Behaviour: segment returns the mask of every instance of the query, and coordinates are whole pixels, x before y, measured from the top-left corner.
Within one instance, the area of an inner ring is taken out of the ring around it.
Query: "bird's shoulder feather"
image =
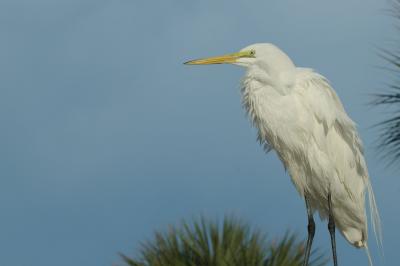
[[[294,91],[298,96],[303,106],[308,109],[309,113],[312,113],[317,121],[323,124],[326,132],[329,130],[335,129],[346,141],[348,145],[362,154],[363,154],[363,146],[360,138],[357,132],[356,125],[347,114],[338,96],[331,86],[326,78],[311,69],[303,68],[298,68],[296,75],[296,80],[294,88]]]

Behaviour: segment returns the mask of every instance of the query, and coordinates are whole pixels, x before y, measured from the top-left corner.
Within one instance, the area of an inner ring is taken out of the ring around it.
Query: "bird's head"
[[[194,60],[186,62],[185,64],[190,65],[222,64],[232,64],[242,66],[248,68],[257,67],[269,72],[277,72],[290,70],[295,67],[291,60],[286,54],[273,44],[267,43],[256,43],[248,46],[235,53],[227,54],[220,56],[211,57]]]

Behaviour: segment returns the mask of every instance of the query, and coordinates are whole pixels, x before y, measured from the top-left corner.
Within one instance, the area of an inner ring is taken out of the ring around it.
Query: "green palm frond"
[[[386,156],[384,157],[391,159],[390,162],[394,162],[400,158],[400,79],[398,78],[400,74],[400,47],[394,47],[394,49],[385,49],[381,50],[381,56],[390,66],[390,70],[394,72],[397,77],[388,88],[387,92],[376,94],[373,104],[385,107],[386,108],[390,108],[394,111],[391,117],[377,124],[381,130],[378,145],[379,150]],[[396,20],[400,21],[400,0],[391,0],[392,8],[390,13]],[[399,31],[400,27],[396,27]]]
[[[303,242],[297,240],[295,235],[287,234],[281,240],[275,241],[271,243],[268,249],[268,254],[267,259],[264,266],[283,266],[281,265],[290,266],[295,266],[302,265],[304,256],[305,246]],[[315,249],[311,254],[311,258],[309,264],[313,266],[321,266],[326,265],[328,260],[321,254],[320,255]]]
[[[247,225],[233,218],[225,218],[222,223],[208,222],[203,218],[199,221],[195,221],[191,223],[183,222],[179,228],[172,227],[165,233],[156,232],[154,239],[143,244],[138,259],[133,259],[121,254],[121,256],[126,265],[135,266],[252,266],[297,266],[302,265],[304,250],[304,243],[297,240],[293,234],[286,234],[283,239],[276,241],[267,241],[266,235],[257,230],[252,229]],[[324,257],[318,252],[313,252],[311,258],[310,266],[322,266],[326,264]]]

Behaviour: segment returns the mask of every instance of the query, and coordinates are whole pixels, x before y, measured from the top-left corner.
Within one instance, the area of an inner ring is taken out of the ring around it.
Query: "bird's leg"
[[[331,199],[331,195],[329,192],[328,197],[329,215],[328,229],[330,233],[332,249],[333,260],[334,262],[334,266],[336,266],[338,265],[337,260],[336,248],[335,233],[335,224],[334,217],[332,211],[332,204]]]
[[[314,221],[312,211],[307,197],[305,194],[305,201],[307,210],[308,220],[308,235],[307,242],[304,259],[303,266],[307,266],[308,264],[311,248],[315,232],[315,223]]]

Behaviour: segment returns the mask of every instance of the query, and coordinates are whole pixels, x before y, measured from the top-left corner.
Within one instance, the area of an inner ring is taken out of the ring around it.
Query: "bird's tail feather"
[[[367,244],[365,242],[364,247],[365,248],[369,263],[369,266],[373,266],[373,264],[370,252]]]
[[[367,182],[367,186],[369,202],[370,212],[372,225],[376,241],[378,246],[383,256],[383,242],[382,233],[381,222],[377,206],[371,184],[370,182]],[[365,244],[367,252],[368,256],[369,255],[369,251],[366,244]]]

